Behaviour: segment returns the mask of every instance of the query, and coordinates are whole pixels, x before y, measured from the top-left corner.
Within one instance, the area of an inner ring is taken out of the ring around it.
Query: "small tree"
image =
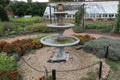
[[[80,25],[82,18],[80,10],[78,10],[75,14],[75,22],[76,26],[80,26]]]
[[[9,19],[6,11],[2,5],[0,5],[0,17],[1,21],[9,21]]]
[[[118,12],[117,16],[116,25],[115,32],[120,32],[120,1],[118,7]]]

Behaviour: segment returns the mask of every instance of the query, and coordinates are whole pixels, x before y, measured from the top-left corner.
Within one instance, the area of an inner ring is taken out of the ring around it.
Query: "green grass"
[[[108,75],[109,80],[119,80],[120,78],[120,61],[118,61],[106,60],[106,62],[110,67],[111,71],[110,69],[109,77]]]
[[[52,35],[54,33],[41,33],[40,36],[33,38],[31,39],[33,40],[40,41],[41,39],[41,38]]]
[[[11,23],[12,22],[23,23],[33,23],[40,22],[41,21],[41,17],[36,16],[36,17],[27,18],[21,17],[23,18],[10,18]]]
[[[106,62],[109,66],[110,64],[110,68],[115,71],[119,70],[120,72],[120,61],[118,61],[106,60]]]

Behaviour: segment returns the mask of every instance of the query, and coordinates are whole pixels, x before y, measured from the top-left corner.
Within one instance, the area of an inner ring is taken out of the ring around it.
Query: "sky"
[[[34,2],[48,2],[48,0],[31,0]],[[19,1],[28,1],[26,0],[16,0]]]

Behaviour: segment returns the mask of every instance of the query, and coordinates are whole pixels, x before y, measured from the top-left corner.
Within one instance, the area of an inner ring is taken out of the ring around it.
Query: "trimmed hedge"
[[[109,46],[109,48],[108,52],[109,52],[108,58],[112,60],[120,60],[120,52],[119,54],[120,50],[120,40],[114,40],[110,38],[105,37],[101,37],[95,40],[91,40],[91,41],[85,43],[83,47],[83,50],[87,52],[92,53],[101,58],[104,58],[106,54],[106,50],[107,48],[105,47]]]

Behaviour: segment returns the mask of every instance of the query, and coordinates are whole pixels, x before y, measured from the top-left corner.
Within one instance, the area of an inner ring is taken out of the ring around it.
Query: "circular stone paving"
[[[73,71],[71,71],[69,70],[80,69],[86,67],[95,63],[99,61],[99,59],[94,56],[90,54],[86,54],[84,51],[80,50],[74,50],[76,49],[72,47],[68,47],[64,49],[67,51],[69,51],[70,57],[68,61],[67,62],[51,63],[47,62],[52,55],[54,54],[55,48],[53,47],[46,47],[42,48],[38,50],[35,51],[37,52],[32,52],[32,53],[23,57],[31,66],[38,70],[41,70],[39,71],[37,71],[31,68],[21,59],[18,63],[20,65],[20,69],[22,70],[24,77],[23,75],[23,80],[39,80],[40,77],[45,75],[45,73],[44,72],[40,72],[40,71],[45,71],[45,67],[47,67],[47,70],[50,71],[52,71],[52,69],[56,69],[57,70],[56,74],[57,78],[57,80],[80,80],[81,77],[85,77],[88,72],[95,71],[99,68],[99,65],[98,64],[92,67],[85,69]],[[104,63],[104,64],[103,72],[107,72],[109,71],[108,67],[110,67]],[[51,72],[48,74],[50,77],[51,73]]]

